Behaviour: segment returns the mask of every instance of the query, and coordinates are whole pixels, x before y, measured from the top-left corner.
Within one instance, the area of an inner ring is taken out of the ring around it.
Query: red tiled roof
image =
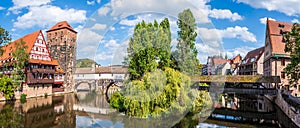
[[[214,65],[218,65],[223,64],[227,62],[230,62],[230,60],[223,59],[219,58],[213,58],[213,61]]]
[[[95,70],[96,73],[113,73],[118,74],[118,73],[122,74],[126,74],[128,72],[128,68],[123,66],[100,66],[102,67],[97,67]]]
[[[244,58],[241,64],[242,65],[247,65],[252,63],[257,62],[264,52],[265,47],[260,47],[262,48],[258,48],[247,53],[247,54]]]
[[[35,32],[34,32],[14,41],[2,47],[4,51],[3,55],[0,57],[0,61],[1,61],[13,58],[12,55],[12,53],[15,49],[16,48],[15,45],[16,42],[21,42],[22,39],[25,43],[26,42],[27,47],[26,51],[28,52],[26,53],[30,53],[31,50],[40,33],[42,34],[42,32],[43,31],[39,30]],[[39,63],[53,65],[58,65],[57,61],[55,60],[50,61],[40,60],[29,59],[29,62],[32,63]]]
[[[2,47],[3,49],[4,50],[5,50],[3,54],[0,58],[0,60],[4,60],[12,58],[12,53],[15,49],[15,43],[17,42],[21,42],[22,39],[23,41],[26,42],[27,47],[28,45],[27,50],[28,54],[31,50],[39,34],[40,32],[41,34],[41,30],[37,30],[39,31],[34,32],[14,41]]]
[[[239,63],[241,61],[241,57],[239,53],[238,55],[234,57],[231,59],[229,60],[231,60],[231,64],[235,63]]]
[[[272,53],[281,54],[288,54],[284,52],[285,46],[285,42],[283,42],[283,37],[282,32],[292,31],[291,30],[293,24],[285,22],[280,22],[271,20],[267,20],[267,29],[269,32],[271,45],[272,51]]]
[[[48,32],[60,29],[65,28],[66,28],[76,33],[77,33],[69,24],[67,21],[61,21],[63,22],[59,22],[56,24],[50,29],[45,32]]]
[[[52,65],[57,66],[58,65],[58,61],[56,60],[49,61],[41,60],[37,60],[31,59],[30,58],[29,63],[42,64]]]

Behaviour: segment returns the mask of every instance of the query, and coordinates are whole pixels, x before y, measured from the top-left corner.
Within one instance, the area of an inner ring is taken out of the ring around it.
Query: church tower
[[[63,22],[59,22],[46,32],[47,34],[47,40],[48,44],[47,44],[49,48],[51,56],[58,61],[61,67],[65,72],[64,82],[65,84],[65,90],[68,91],[72,91],[74,90],[74,86],[73,73],[75,73],[76,54],[76,50],[77,32],[69,25],[67,21],[61,21]]]

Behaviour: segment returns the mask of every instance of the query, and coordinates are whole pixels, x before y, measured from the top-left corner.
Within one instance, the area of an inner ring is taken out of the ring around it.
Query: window
[[[285,59],[283,57],[281,60],[281,66],[285,66]]]
[[[262,103],[259,103],[259,109],[262,109]]]
[[[38,47],[36,47],[36,51],[38,51]]]
[[[284,25],[283,24],[279,24],[278,27],[280,28],[284,28]]]
[[[298,91],[300,91],[300,85],[298,85]]]
[[[281,72],[281,78],[284,79],[285,79],[285,72]]]

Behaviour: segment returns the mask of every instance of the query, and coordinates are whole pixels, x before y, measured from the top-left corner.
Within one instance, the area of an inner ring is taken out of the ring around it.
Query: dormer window
[[[280,28],[284,28],[284,25],[283,24],[279,24],[278,27]]]
[[[281,35],[285,35],[287,32],[281,29],[280,28],[280,33]]]

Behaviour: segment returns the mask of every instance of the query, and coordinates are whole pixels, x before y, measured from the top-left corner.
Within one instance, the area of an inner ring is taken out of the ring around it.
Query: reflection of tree
[[[0,118],[0,126],[4,128],[19,128],[24,127],[24,117],[21,113],[20,111],[15,111],[13,105],[14,104],[6,104],[2,110],[1,109]]]

